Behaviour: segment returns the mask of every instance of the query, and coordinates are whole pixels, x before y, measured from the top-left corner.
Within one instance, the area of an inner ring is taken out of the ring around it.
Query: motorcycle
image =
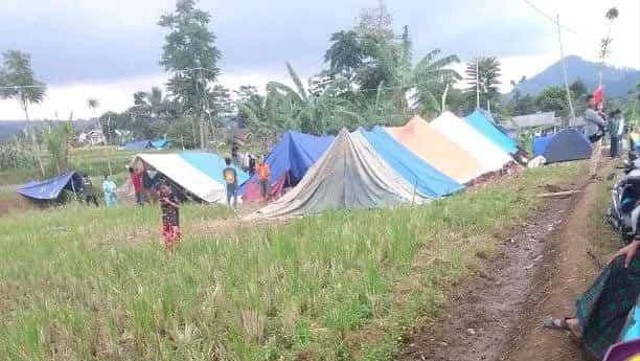
[[[632,241],[639,226],[638,222],[640,218],[640,159],[635,158],[632,160],[628,158],[622,168],[623,173],[613,187],[611,191],[611,205],[607,213],[607,219],[612,228],[620,234],[622,240],[625,245]]]

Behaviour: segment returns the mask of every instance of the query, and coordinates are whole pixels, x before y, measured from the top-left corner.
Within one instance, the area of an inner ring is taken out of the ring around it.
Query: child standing
[[[180,236],[179,221],[179,208],[180,208],[178,199],[168,184],[162,183],[159,187],[159,199],[162,215],[162,233],[164,240],[165,248],[169,253],[173,253],[175,250],[175,246],[179,243],[181,235]]]
[[[107,207],[111,207],[116,205],[117,203],[116,191],[117,187],[115,183],[111,179],[109,175],[105,175],[104,180],[102,185],[104,194],[105,203]]]
[[[236,208],[237,206],[237,186],[238,188],[237,174],[236,170],[231,165],[231,161],[230,157],[225,159],[226,166],[223,170],[223,176],[225,180],[226,184],[226,188],[227,204],[230,209],[232,205],[231,201],[233,198],[233,207]]]

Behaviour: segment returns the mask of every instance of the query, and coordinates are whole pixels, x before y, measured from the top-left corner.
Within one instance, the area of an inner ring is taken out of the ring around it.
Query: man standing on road
[[[223,177],[226,183],[226,192],[227,204],[230,209],[231,207],[231,200],[233,197],[233,208],[237,208],[237,187],[238,189],[237,173],[235,169],[231,165],[233,161],[229,158],[225,159],[226,166],[223,170]]]
[[[586,123],[584,131],[586,136],[592,144],[591,169],[591,178],[597,178],[597,167],[601,156],[602,138],[604,135],[604,131],[606,127],[606,122],[596,111],[596,106],[593,95],[588,95],[586,99],[587,105],[587,109],[585,112],[584,118]]]

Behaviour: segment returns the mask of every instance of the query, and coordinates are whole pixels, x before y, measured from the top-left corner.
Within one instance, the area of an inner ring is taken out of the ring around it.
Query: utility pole
[[[568,78],[565,58],[564,55],[562,39],[561,32],[560,17],[557,13],[556,21],[560,51],[565,87],[568,103],[570,110],[570,124],[573,125],[575,124],[575,114],[572,102],[572,98],[571,93],[568,82]]]
[[[476,108],[480,108],[480,93],[479,74],[479,58],[476,58]]]

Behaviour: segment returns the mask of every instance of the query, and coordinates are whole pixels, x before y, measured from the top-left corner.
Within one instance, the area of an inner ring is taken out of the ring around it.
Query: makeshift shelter
[[[427,200],[414,192],[414,187],[382,160],[360,132],[351,133],[343,129],[326,152],[309,170],[297,186],[276,201],[247,217],[249,219],[262,217],[273,218],[286,218],[321,212],[325,210],[342,208],[351,209],[361,209],[388,206],[408,202],[422,203]]]
[[[428,124],[425,120],[417,115],[404,126],[384,129],[395,139],[429,164],[444,174],[448,176],[460,184],[464,184],[478,177],[483,174],[483,169],[476,159],[470,154]]]
[[[293,131],[287,131],[282,137],[280,141],[266,157],[265,162],[270,166],[271,174],[269,181],[269,191],[271,199],[276,199],[280,197],[284,188],[295,186],[304,176],[308,170],[322,155],[329,147],[335,138],[331,136],[316,136]],[[254,175],[240,187],[244,202],[261,201],[261,195],[257,175]]]
[[[140,141],[133,141],[126,143],[123,147],[123,149],[128,150],[143,150],[153,148],[153,145],[151,141],[147,140],[142,140]]]
[[[512,139],[495,124],[483,111],[476,110],[471,114],[463,119],[466,123],[474,128],[484,136],[498,146],[505,152],[509,154],[516,154],[518,150],[517,142]]]
[[[481,166],[483,173],[490,173],[501,169],[507,164],[514,160],[513,158],[499,147],[486,138],[474,128],[450,112],[446,111],[430,123],[431,126],[466,151],[476,159]]]
[[[226,166],[223,159],[215,154],[200,152],[184,152],[180,153],[154,154],[138,154],[133,162],[142,161],[148,169],[149,166],[165,176],[175,184],[202,201],[209,203],[226,202],[226,186],[223,178],[222,171]],[[247,173],[236,167],[239,183],[245,181],[248,177]]]
[[[581,133],[574,129],[567,129],[556,134],[543,137],[534,140],[534,156],[542,155],[546,160],[546,164],[591,158],[592,149],[589,140]]]
[[[461,184],[440,172],[427,163],[398,142],[380,127],[376,127],[369,131],[362,129],[358,130],[366,139],[381,157],[387,163],[408,182],[413,185],[414,189],[426,198],[438,198],[455,192],[463,188]]]
[[[30,199],[38,201],[54,201],[59,198],[63,190],[68,190],[73,192],[82,190],[82,178],[80,174],[74,171],[66,171],[55,177],[41,181],[31,181],[18,187],[16,191],[23,196]]]
[[[170,147],[170,142],[166,139],[157,139],[159,140],[152,141],[151,144],[152,147],[158,150],[163,150]]]

